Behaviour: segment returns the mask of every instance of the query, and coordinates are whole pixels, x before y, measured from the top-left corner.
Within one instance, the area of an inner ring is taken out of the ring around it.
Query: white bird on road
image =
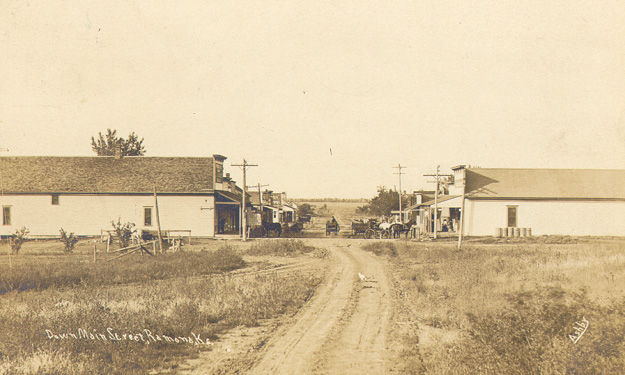
[[[361,281],[365,281],[366,280],[366,276],[359,272],[358,275],[361,280]]]

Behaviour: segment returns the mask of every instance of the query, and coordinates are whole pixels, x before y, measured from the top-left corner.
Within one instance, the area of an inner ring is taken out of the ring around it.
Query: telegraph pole
[[[440,165],[437,166],[436,174],[428,174],[423,176],[435,177],[435,181],[427,181],[436,184],[435,193],[435,209],[433,233],[434,233],[434,239],[437,239],[438,223],[438,196],[440,180],[441,177],[450,177],[453,175],[446,175],[448,174],[442,175],[440,173]]]
[[[462,201],[461,206],[461,211],[460,224],[457,248],[460,250],[462,242],[463,236],[464,225],[465,209],[466,184],[466,169],[463,169],[462,173],[463,173]]]
[[[242,226],[241,230],[242,234],[242,241],[246,241],[247,237],[247,228],[246,205],[246,195],[247,191],[246,180],[246,172],[249,167],[258,166],[257,164],[250,164],[244,159],[242,164],[232,164],[232,166],[237,166],[241,168],[243,172],[243,180],[242,205],[241,210],[242,222]]]
[[[12,251],[11,246],[11,238],[9,234],[8,233],[6,237],[7,239],[9,266],[9,268],[12,268],[11,251]],[[0,191],[2,196],[4,196],[4,192],[3,185],[1,169],[0,170]],[[0,152],[7,152],[10,150],[5,148],[0,148]]]
[[[403,222],[403,218],[402,201],[402,196],[401,177],[402,173],[402,169],[407,168],[399,164],[396,166],[392,168],[398,168],[398,172],[393,174],[397,174],[399,178],[399,202],[400,222],[404,223]]]

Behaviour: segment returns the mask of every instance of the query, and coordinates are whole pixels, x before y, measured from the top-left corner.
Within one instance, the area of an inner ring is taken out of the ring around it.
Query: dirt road
[[[387,334],[392,309],[389,283],[382,260],[371,254],[360,250],[360,240],[331,239],[316,240],[315,246],[327,248],[331,255],[326,283],[318,288],[315,296],[297,316],[295,323],[280,328],[271,336],[258,360],[248,373],[255,374],[387,374]]]

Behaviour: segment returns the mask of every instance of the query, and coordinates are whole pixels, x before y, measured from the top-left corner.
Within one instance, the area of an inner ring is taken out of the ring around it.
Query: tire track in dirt
[[[327,243],[332,259],[328,272],[328,282],[319,288],[310,304],[301,313],[293,325],[279,329],[268,343],[261,359],[251,370],[250,374],[294,374],[317,373],[346,374],[352,373],[365,374],[384,374],[386,370],[386,350],[387,330],[392,309],[388,280],[382,260],[353,246],[359,243],[350,241],[350,245],[344,247],[345,241],[337,239]],[[364,276],[364,281],[359,278],[359,272]]]
[[[387,374],[387,333],[392,312],[392,306],[389,282],[382,260],[371,254],[358,249],[349,252],[358,272],[365,277],[364,280],[358,278],[353,289],[355,300],[350,309],[345,311],[349,316],[342,320],[335,328],[333,334],[329,336],[321,350],[316,353],[317,365],[314,372],[326,374]]]

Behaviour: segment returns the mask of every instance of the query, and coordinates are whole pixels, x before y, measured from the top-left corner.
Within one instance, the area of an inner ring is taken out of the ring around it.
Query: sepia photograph
[[[0,375],[169,374],[280,374],[431,375],[625,374],[625,18],[625,2],[615,0],[543,1],[328,0],[36,1],[3,0],[0,9]]]

